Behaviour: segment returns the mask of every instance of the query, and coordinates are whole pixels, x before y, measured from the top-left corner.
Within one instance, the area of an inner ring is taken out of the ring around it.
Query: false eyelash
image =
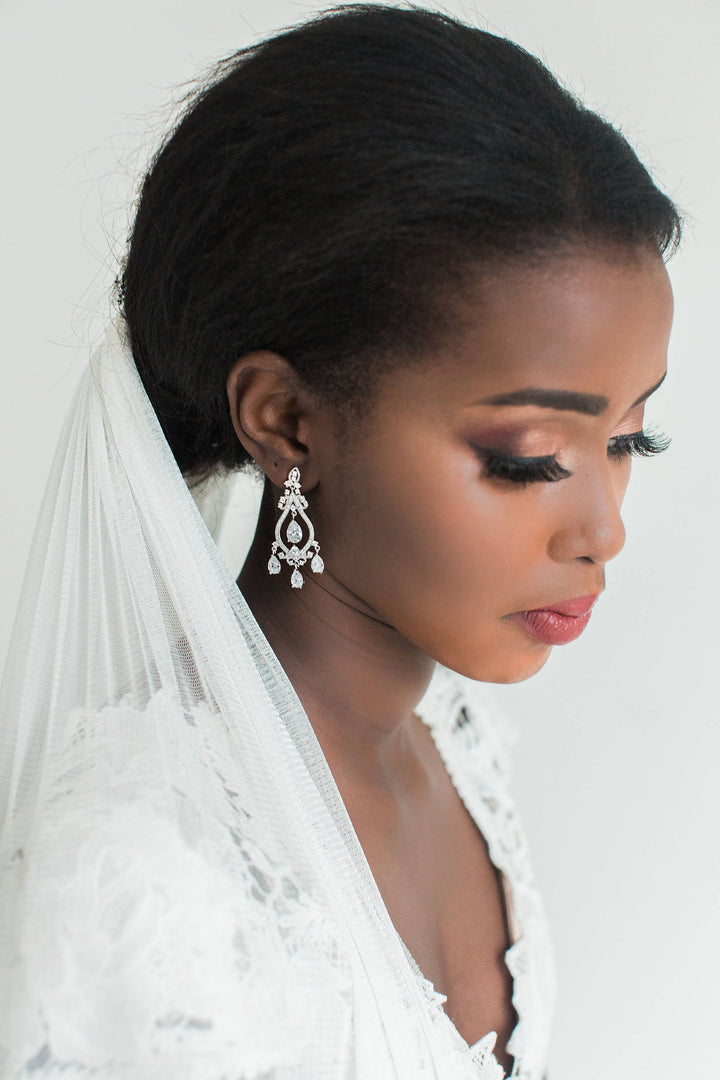
[[[498,453],[487,449],[476,448],[476,452],[485,464],[485,477],[504,480],[523,485],[534,482],[556,482],[572,475],[570,471],[564,468],[554,456],[518,458]],[[672,439],[661,433],[642,431],[614,437],[608,442],[608,456],[616,460],[628,456],[651,456],[665,451],[670,445]]]
[[[485,449],[478,449],[477,452],[485,464],[485,477],[507,480],[514,483],[523,484],[539,481],[555,482],[571,475],[553,456],[518,458],[504,455]]]
[[[651,456],[665,451],[670,445],[672,439],[661,433],[640,431],[624,435],[616,436],[610,439],[608,445],[608,456],[617,459],[630,455],[635,456]]]

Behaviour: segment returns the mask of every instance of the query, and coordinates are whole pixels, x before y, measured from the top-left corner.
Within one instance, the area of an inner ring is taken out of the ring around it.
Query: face
[[[659,255],[567,255],[525,272],[505,270],[468,288],[458,306],[457,336],[421,365],[395,370],[384,378],[377,404],[342,447],[328,447],[312,503],[327,566],[346,587],[416,647],[453,669],[479,681],[512,682],[528,678],[545,663],[554,645],[577,636],[587,620],[578,616],[605,587],[605,565],[621,551],[625,537],[620,511],[634,454],[654,450],[642,437],[645,397],[664,377],[673,300],[665,268]],[[572,614],[546,614],[580,597]]]

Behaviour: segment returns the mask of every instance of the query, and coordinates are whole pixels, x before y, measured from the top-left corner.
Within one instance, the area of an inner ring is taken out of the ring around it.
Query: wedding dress
[[[502,1080],[493,1031],[469,1047],[443,1009],[444,997],[425,979],[393,926],[319,743],[295,691],[254,618],[178,469],[135,368],[121,319],[113,320],[83,374],[63,429],[41,508],[0,694],[0,1079],[92,1078],[138,1080]],[[506,748],[488,689],[439,665],[416,712],[429,727],[446,768],[501,872],[512,942],[506,956],[518,1021],[508,1047],[516,1080],[543,1080],[556,981],[545,919],[508,784]]]

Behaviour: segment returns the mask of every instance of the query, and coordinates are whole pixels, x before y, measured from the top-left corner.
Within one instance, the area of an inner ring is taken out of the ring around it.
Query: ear
[[[298,373],[284,357],[271,351],[258,350],[246,354],[236,361],[228,375],[226,386],[232,423],[238,439],[274,485],[281,489],[291,468],[296,465],[301,469],[304,491],[311,490],[317,483],[316,466],[310,448],[313,419],[317,412],[317,400],[306,387]]]

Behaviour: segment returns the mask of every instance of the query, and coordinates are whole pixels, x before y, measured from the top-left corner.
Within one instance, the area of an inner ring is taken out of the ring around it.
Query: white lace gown
[[[152,722],[154,707],[162,718],[161,702],[153,702],[142,713],[115,708],[83,720],[70,740],[48,803],[48,812],[8,872],[25,874],[32,907],[21,913],[27,944],[15,963],[0,1046],[2,1080],[44,1080],[51,1077],[119,1077],[135,1080],[301,1080],[371,1080],[404,1074],[383,1065],[382,1044],[394,1040],[391,1007],[409,1013],[424,1008],[432,1033],[419,1058],[424,1074],[409,1066],[406,1080],[435,1076],[455,1080],[502,1080],[505,1074],[493,1055],[494,1031],[469,1047],[443,1009],[444,997],[425,979],[392,925],[354,831],[344,839],[379,922],[371,917],[354,959],[343,946],[332,901],[325,908],[283,870],[282,838],[268,838],[234,786],[231,749],[192,743],[197,734],[190,723],[169,751],[167,735]],[[544,1080],[555,985],[550,944],[526,844],[507,785],[506,750],[479,686],[439,665],[416,712],[429,727],[457,791],[487,841],[492,860],[501,872],[513,942],[506,954],[518,1022],[508,1045],[516,1080]],[[364,960],[381,947],[388,927],[421,994],[393,1001],[384,989],[364,985]],[[103,791],[96,814],[87,814],[86,792]],[[241,879],[247,892],[241,918],[233,894]],[[340,794],[332,784],[325,795],[342,815]],[[200,761],[208,788],[197,790],[195,772]],[[296,942],[288,955],[277,948],[283,937]],[[176,801],[171,813],[166,806],[167,789]],[[360,1007],[367,993],[373,1007]]]

